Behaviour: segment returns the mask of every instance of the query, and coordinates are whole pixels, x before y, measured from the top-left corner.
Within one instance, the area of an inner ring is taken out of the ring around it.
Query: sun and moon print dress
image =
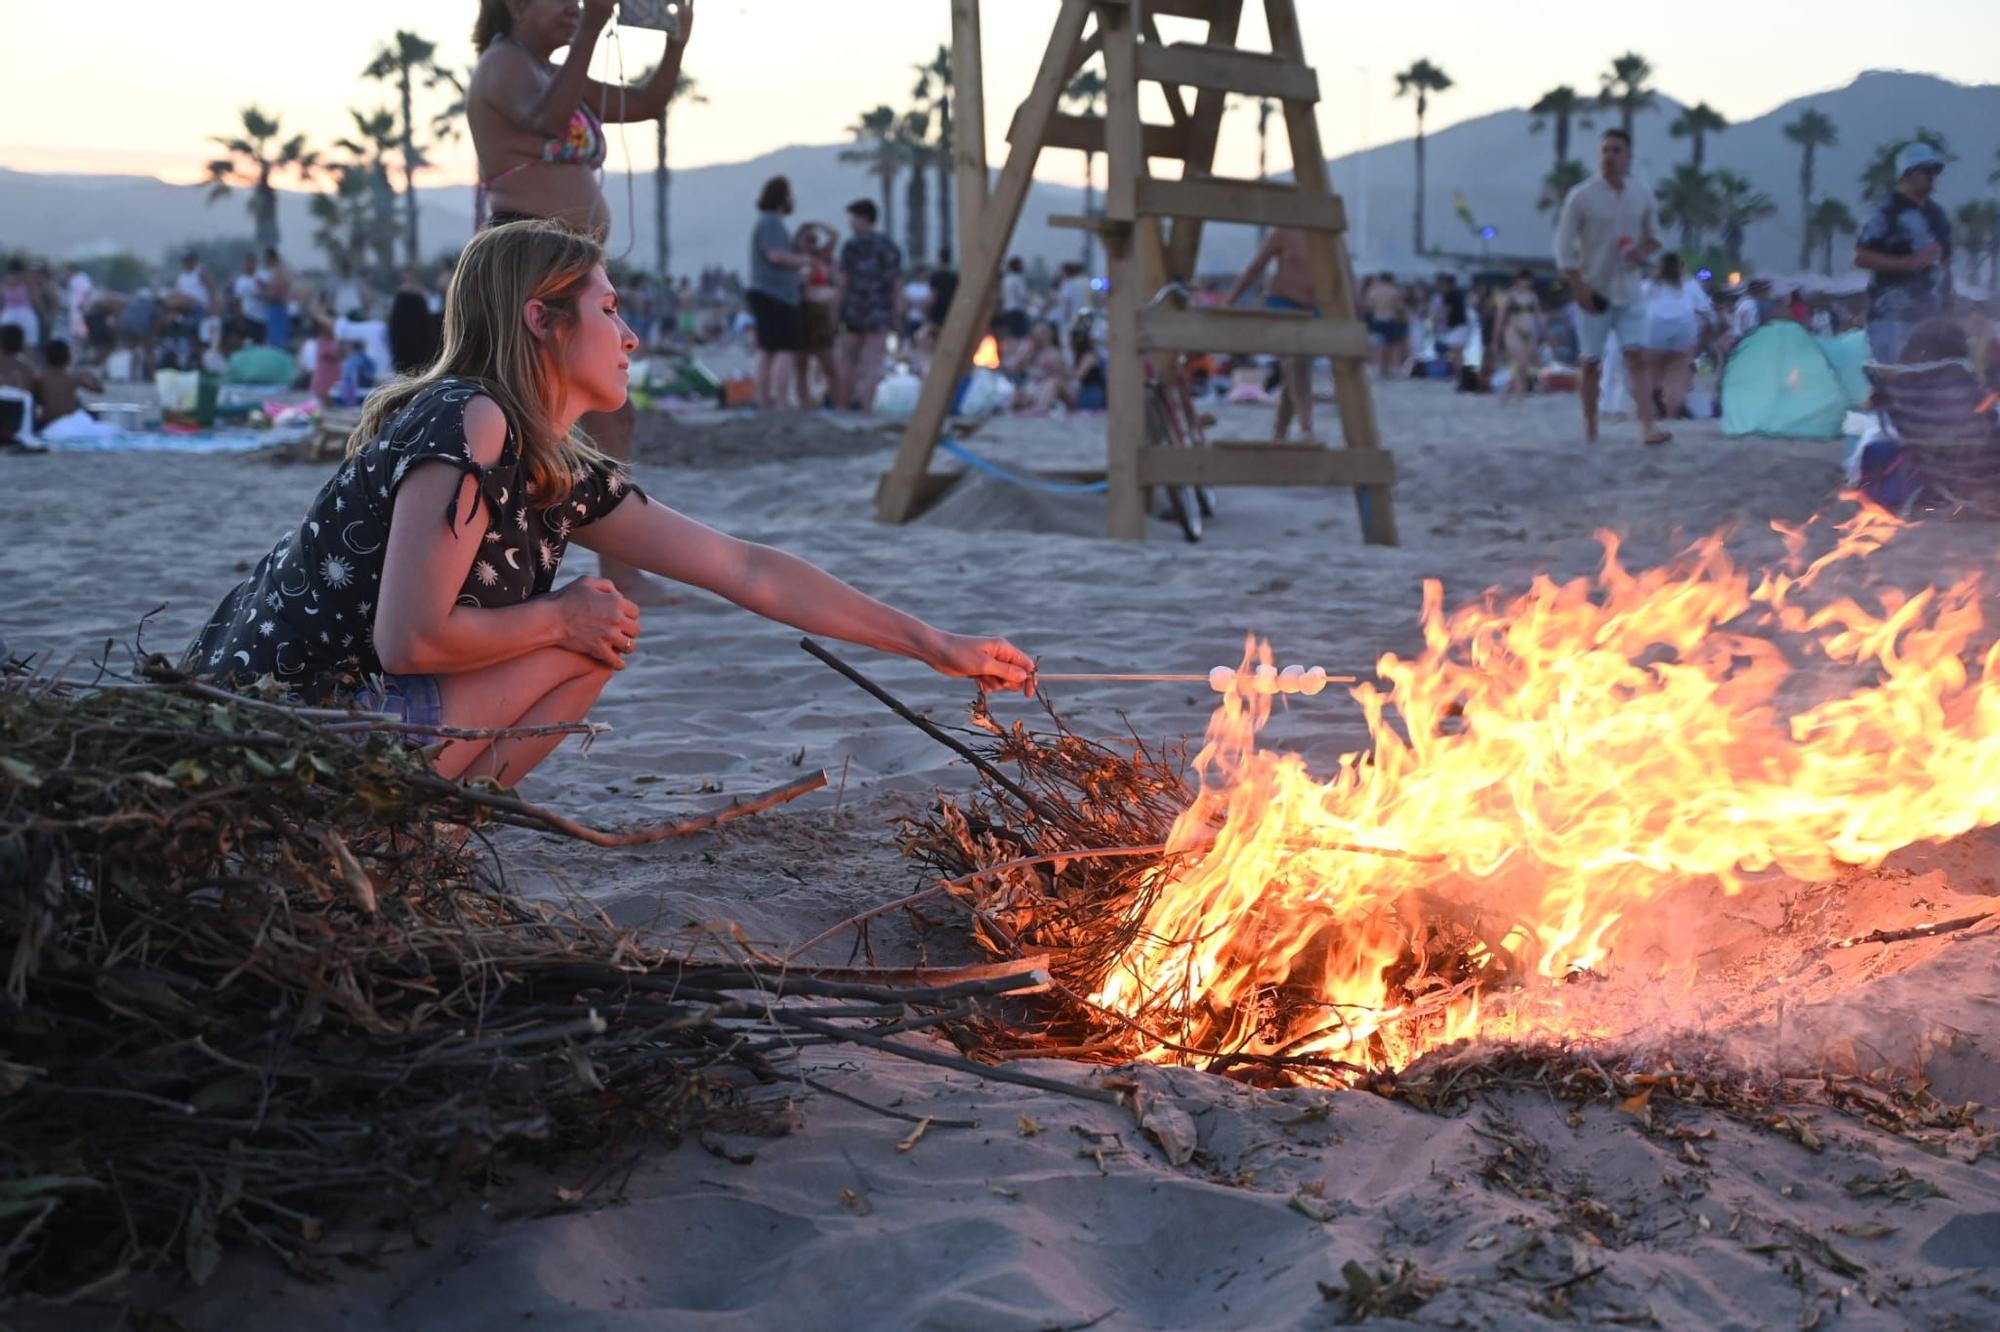
[[[380,435],[350,456],[318,493],[307,515],[223,601],[182,660],[189,672],[241,689],[268,675],[289,694],[307,703],[343,705],[384,673],[372,637],[395,494],[408,471],[419,462],[443,462],[473,477],[489,512],[489,527],[457,600],[460,605],[491,609],[516,605],[549,591],[572,534],[605,516],[637,490],[619,469],[597,462],[582,468],[567,499],[552,506],[536,506],[511,422],[499,460],[485,469],[472,458],[463,425],[467,404],[482,391],[475,381],[443,379],[421,390],[385,424]],[[440,518],[450,526],[466,520],[456,492]]]

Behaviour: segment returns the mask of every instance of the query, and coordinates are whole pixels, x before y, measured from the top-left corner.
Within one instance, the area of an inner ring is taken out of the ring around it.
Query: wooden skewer
[[[1205,673],[1063,673],[1037,672],[1038,681],[1071,682],[1112,681],[1125,682],[1195,682],[1207,684],[1211,677]],[[1359,683],[1361,677],[1329,675],[1325,678],[1328,684]]]

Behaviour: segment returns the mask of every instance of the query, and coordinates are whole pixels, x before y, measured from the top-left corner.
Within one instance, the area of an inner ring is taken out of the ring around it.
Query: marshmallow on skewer
[[[1280,670],[1270,665],[1258,665],[1244,675],[1233,668],[1218,666],[1210,671],[1208,677],[1209,685],[1214,692],[1223,693],[1236,689],[1246,693],[1319,695],[1331,680],[1327,671],[1319,666],[1308,668],[1294,664]]]

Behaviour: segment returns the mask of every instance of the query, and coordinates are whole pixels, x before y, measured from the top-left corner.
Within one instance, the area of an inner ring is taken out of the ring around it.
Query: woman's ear
[[[547,341],[553,325],[553,313],[546,303],[538,299],[530,299],[523,307],[523,322],[533,337],[540,341]]]

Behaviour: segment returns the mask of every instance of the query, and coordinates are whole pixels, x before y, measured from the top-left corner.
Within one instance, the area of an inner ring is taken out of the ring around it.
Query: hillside
[[[1843,88],[1802,97],[1710,138],[1708,164],[1737,171],[1772,196],[1780,212],[1748,233],[1748,256],[1759,267],[1789,269],[1796,264],[1799,228],[1797,151],[1783,139],[1782,126],[1808,107],[1827,113],[1839,126],[1840,143],[1820,154],[1817,191],[1845,199],[1860,212],[1857,176],[1878,143],[1922,125],[1944,130],[1959,161],[1940,186],[1947,206],[2000,192],[1986,180],[2000,150],[2000,85],[1968,86],[1921,74],[1870,71]],[[149,177],[40,174],[0,170],[0,244],[62,257],[123,249],[153,259],[188,237],[249,232],[241,195],[209,207],[203,187],[170,185]],[[1463,192],[1480,221],[1497,227],[1494,254],[1542,254],[1552,223],[1533,206],[1553,152],[1548,134],[1532,134],[1526,110],[1507,110],[1455,124],[1428,136],[1429,181],[1428,234],[1433,248],[1476,253],[1479,244],[1453,213],[1454,193]],[[880,192],[858,167],[839,161],[840,145],[791,146],[748,161],[674,172],[673,263],[677,271],[743,263],[747,219],[759,185],[773,173],[791,175],[805,217],[837,220],[847,200]],[[1408,272],[1429,264],[1410,259],[1413,155],[1407,138],[1333,161],[1336,184],[1347,194],[1358,262]],[[634,178],[608,172],[605,188],[618,222],[614,250],[641,264],[650,262],[653,241],[651,173],[642,165]],[[1046,215],[1081,211],[1080,190],[1038,181],[1031,194],[1017,251],[1053,262],[1078,254],[1078,236],[1039,224]],[[470,232],[473,191],[462,185],[422,191],[422,233],[427,254],[447,250]],[[1665,101],[1637,121],[1639,176],[1655,182],[1686,156],[1686,145],[1665,133],[1675,107]],[[1216,228],[1204,249],[1203,268],[1212,272],[1242,263],[1251,243],[1246,228]],[[300,254],[311,231],[305,194],[282,192],[279,224],[292,254]],[[635,165],[649,160],[650,135],[634,132],[630,145]],[[1582,131],[1573,152],[1589,154],[1595,139]],[[623,147],[613,139],[613,162],[623,162]]]

